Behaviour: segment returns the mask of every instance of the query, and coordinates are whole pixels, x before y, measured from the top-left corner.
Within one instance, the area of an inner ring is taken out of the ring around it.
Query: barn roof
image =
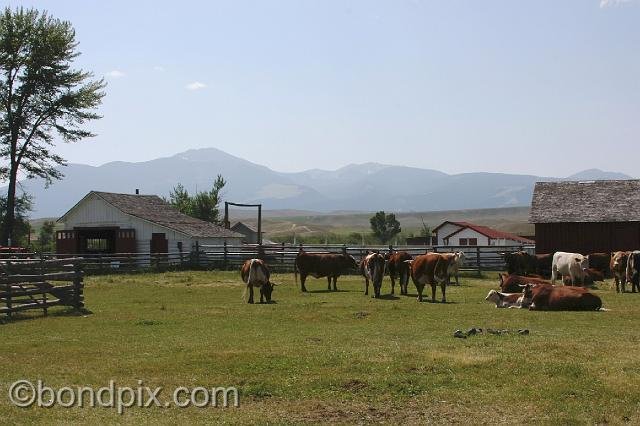
[[[586,222],[621,222],[640,221],[640,180],[597,180],[590,181],[537,182],[534,189],[530,217],[530,223]]]
[[[220,226],[183,214],[161,198],[155,195],[139,195],[92,191],[84,199],[93,194],[124,213],[159,225],[179,232],[194,238],[240,238],[242,235]],[[61,221],[82,202],[82,200],[61,217]]]

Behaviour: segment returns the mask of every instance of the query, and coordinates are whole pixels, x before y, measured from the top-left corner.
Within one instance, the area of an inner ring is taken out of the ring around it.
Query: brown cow
[[[297,284],[297,274],[300,273],[301,291],[307,292],[305,284],[306,278],[310,275],[316,278],[327,277],[328,285],[328,290],[331,290],[331,283],[333,280],[333,291],[337,291],[337,278],[347,273],[351,270],[358,270],[358,264],[352,256],[346,254],[324,253],[317,254],[311,253],[307,253],[300,249],[295,261],[294,272],[294,280]]]
[[[583,280],[577,279],[574,285],[581,286],[593,286],[596,281],[604,282],[604,277],[602,272],[593,268],[587,268],[584,272]],[[572,286],[571,277],[567,275],[563,277],[563,284],[567,286]]]
[[[596,295],[583,288],[578,287],[556,286],[541,284],[528,284],[524,286],[522,305],[524,307],[529,306],[529,310],[580,310],[593,311],[602,309],[602,300]]]
[[[552,284],[548,281],[540,278],[532,277],[527,276],[527,277],[514,274],[509,275],[505,274],[499,274],[501,292],[506,293],[516,293],[522,291],[522,286],[528,284]]]
[[[270,303],[273,289],[276,284],[270,283],[270,272],[265,262],[260,259],[250,259],[245,261],[241,268],[241,277],[246,286],[244,294],[246,295],[247,288],[249,291],[249,296],[248,303],[254,304],[254,287],[259,287],[260,291],[260,303]]]
[[[632,292],[640,291],[640,251],[632,251],[629,255],[626,272],[626,280],[632,284]]]
[[[424,289],[425,284],[431,285],[432,291],[432,301],[435,302],[435,297],[436,287],[439,282],[442,293],[442,302],[446,303],[446,287],[448,279],[448,272],[450,263],[454,261],[454,256],[450,254],[430,253],[418,256],[415,259],[406,261],[411,267],[411,276],[418,292],[418,301],[422,302],[423,298],[422,294]]]
[[[553,254],[535,254],[536,262],[536,266],[535,270],[536,274],[546,278],[551,278],[552,263],[553,259]]]
[[[503,253],[507,271],[508,274],[526,275],[536,272],[536,258],[525,251],[518,251],[516,252],[507,252]]]
[[[616,292],[622,291],[624,294],[627,280],[626,273],[628,259],[631,252],[625,251],[617,251],[611,253],[610,269],[613,275],[616,288]]]
[[[606,277],[609,276],[610,272],[611,253],[592,253],[588,255],[589,261],[589,268],[591,268],[601,272],[605,278]]]
[[[410,272],[410,265],[404,261],[412,260],[412,256],[408,253],[404,251],[400,251],[392,254],[387,254],[385,257],[388,261],[387,267],[391,281],[391,294],[394,294],[395,280],[399,278],[400,292],[401,295],[406,295]]]
[[[383,255],[377,252],[369,252],[369,254],[362,259],[360,267],[361,269],[361,273],[365,279],[365,295],[368,295],[369,283],[371,280],[374,292],[373,298],[379,298],[382,283],[384,276],[386,263]]]

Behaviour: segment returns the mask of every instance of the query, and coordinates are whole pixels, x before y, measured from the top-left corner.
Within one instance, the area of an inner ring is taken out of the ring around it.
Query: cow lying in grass
[[[496,308],[522,308],[523,293],[505,293],[499,292],[495,290],[490,290],[485,300],[492,302],[496,304]]]
[[[529,307],[530,310],[570,310],[593,311],[602,309],[602,301],[598,296],[581,287],[563,286],[556,286],[545,284],[526,284],[523,290],[522,307]]]
[[[275,284],[270,282],[270,272],[265,262],[260,259],[250,259],[245,261],[241,269],[241,278],[246,284],[245,292],[243,294],[243,300],[248,289],[249,295],[248,303],[254,304],[254,293],[253,288],[258,287],[260,291],[260,303],[270,303],[273,289]]]
[[[524,276],[513,274],[509,275],[505,274],[499,274],[500,283],[499,285],[502,292],[507,293],[522,293],[522,286],[528,284],[550,284],[550,281],[537,277],[528,276]]]

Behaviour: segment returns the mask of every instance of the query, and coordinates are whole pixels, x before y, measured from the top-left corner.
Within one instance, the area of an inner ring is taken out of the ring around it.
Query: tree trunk
[[[15,198],[17,174],[18,173],[12,169],[10,173],[6,204],[6,210],[2,226],[2,232],[0,238],[0,244],[6,246],[15,245],[16,241],[9,241],[12,237],[15,220]]]

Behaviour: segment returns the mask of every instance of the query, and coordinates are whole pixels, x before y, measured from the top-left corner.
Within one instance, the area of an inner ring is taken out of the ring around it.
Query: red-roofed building
[[[502,246],[527,245],[536,243],[534,241],[517,235],[501,231],[488,227],[465,222],[445,221],[433,230],[438,245],[455,246],[491,246],[489,245]]]

